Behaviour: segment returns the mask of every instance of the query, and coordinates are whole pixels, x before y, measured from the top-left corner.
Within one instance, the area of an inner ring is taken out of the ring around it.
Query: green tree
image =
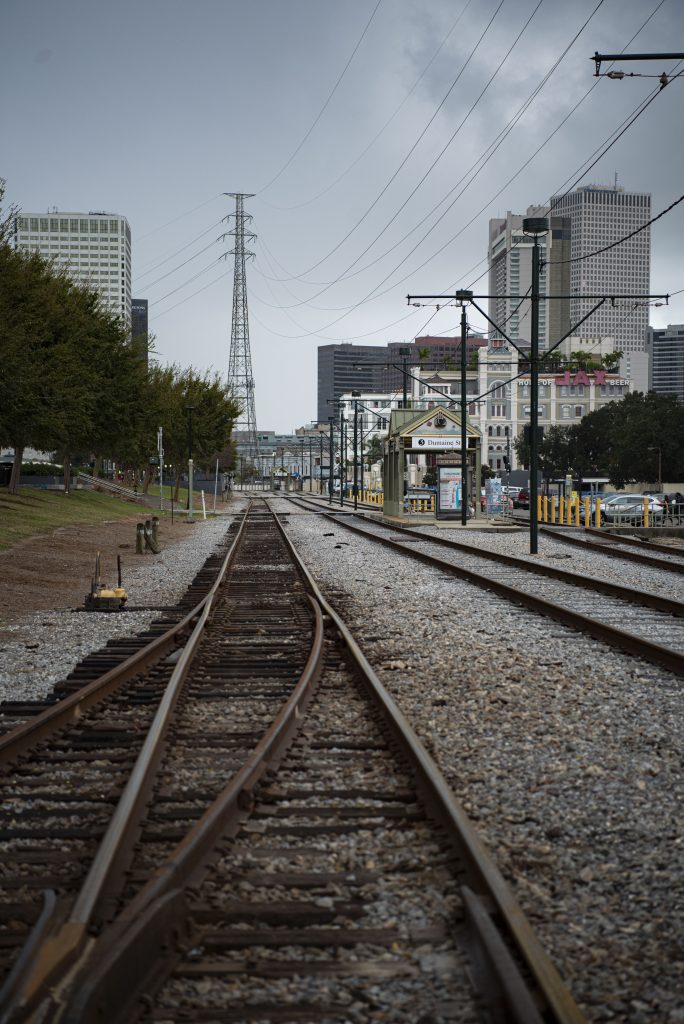
[[[364,459],[366,464],[369,469],[374,464],[383,460],[384,445],[381,438],[374,436],[367,443],[364,448]]]

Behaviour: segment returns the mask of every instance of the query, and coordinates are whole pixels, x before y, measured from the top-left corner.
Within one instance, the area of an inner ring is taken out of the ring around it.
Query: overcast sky
[[[684,51],[684,4],[679,0],[262,0],[3,0],[0,50],[1,174],[7,181],[7,200],[25,210],[110,211],[127,216],[132,232],[133,296],[148,300],[159,361],[228,373],[233,271],[230,239],[218,240],[235,203],[224,192],[255,193],[245,204],[256,236],[247,268],[251,348],[259,428],[289,431],[316,417],[316,346],[339,340],[380,345],[426,333],[456,335],[459,310],[408,309],[405,295],[471,289],[485,293],[488,218],[519,212],[575,182],[583,168],[657,86],[657,78],[594,79],[592,53]],[[652,193],[652,213],[657,214],[682,195],[684,76],[668,85],[581,182],[611,184]],[[682,254],[684,202],[652,227],[652,293],[683,290]],[[653,326],[684,322],[684,293],[650,315]],[[568,51],[498,149],[493,144],[570,45]],[[625,70],[658,76],[675,61],[620,64]]]

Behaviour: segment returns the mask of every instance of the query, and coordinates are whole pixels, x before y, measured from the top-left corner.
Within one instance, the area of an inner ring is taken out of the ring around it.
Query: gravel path
[[[681,740],[680,679],[467,585],[366,542],[357,544],[347,532],[316,517],[291,514],[289,535],[358,637],[369,658],[427,746],[482,835],[589,1020],[652,1024],[684,1023],[682,932]],[[521,553],[527,538],[484,533],[467,535],[470,543]],[[629,585],[652,588],[652,570],[629,567]],[[605,556],[595,561],[582,554],[587,573],[608,575]],[[539,557],[552,558],[561,545],[543,538]]]
[[[206,559],[222,539],[231,520],[230,515],[196,522],[182,541],[161,552],[154,559],[127,572],[125,585],[136,607],[148,606],[150,611],[126,611],[122,613],[88,613],[69,610],[36,612],[4,627],[0,650],[0,700],[40,700],[90,652],[106,645],[109,639],[142,632],[159,615],[158,606],[171,604],[180,599]]]

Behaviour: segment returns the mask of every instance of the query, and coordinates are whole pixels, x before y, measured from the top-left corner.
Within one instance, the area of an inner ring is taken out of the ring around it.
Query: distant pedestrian
[[[681,517],[684,510],[684,495],[679,491],[674,494],[673,509],[673,518],[676,514],[678,521],[681,521]]]
[[[664,524],[668,518],[673,519],[672,505],[672,495],[664,494],[662,498],[663,513],[662,520]]]

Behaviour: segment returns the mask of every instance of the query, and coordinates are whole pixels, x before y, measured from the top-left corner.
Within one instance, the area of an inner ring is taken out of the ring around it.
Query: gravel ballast
[[[318,582],[355,632],[361,647],[431,753],[473,821],[588,1020],[648,1024],[684,1024],[682,928],[681,736],[681,679],[509,603],[485,591],[351,535],[338,526],[276,498],[274,508],[289,513],[287,531]],[[0,655],[0,699],[39,699],[91,649],[102,647],[109,638],[141,631],[159,614],[152,610],[113,615],[40,612],[7,628]],[[228,528],[229,516],[201,523],[165,560],[164,552],[127,582],[138,606],[176,602]],[[582,553],[556,564],[681,598],[682,584],[671,574]],[[525,534],[467,533],[467,542],[522,556],[528,542]],[[541,536],[539,559],[552,561],[569,548]]]
[[[288,533],[314,574],[352,628],[367,656],[431,753],[473,821],[589,1020],[668,1024],[684,1023],[682,934],[681,741],[681,679],[499,599],[482,590],[405,559],[314,516],[290,514]],[[632,566],[625,572],[607,557],[581,554],[581,568],[590,575],[606,575],[605,562],[629,585],[649,589],[664,585],[663,574]],[[466,542],[523,555],[527,536],[472,532]],[[540,537],[540,559],[549,560],[564,547]],[[562,562],[563,567],[579,569],[574,560]]]
[[[0,700],[40,700],[90,652],[106,645],[108,640],[142,632],[159,614],[158,607],[177,603],[207,558],[223,538],[231,520],[229,515],[197,522],[180,542],[150,557],[150,561],[127,572],[125,581],[130,603],[136,607],[147,606],[150,610],[125,611],[120,613],[85,612],[81,610],[40,611],[3,627],[3,637],[0,647]]]

